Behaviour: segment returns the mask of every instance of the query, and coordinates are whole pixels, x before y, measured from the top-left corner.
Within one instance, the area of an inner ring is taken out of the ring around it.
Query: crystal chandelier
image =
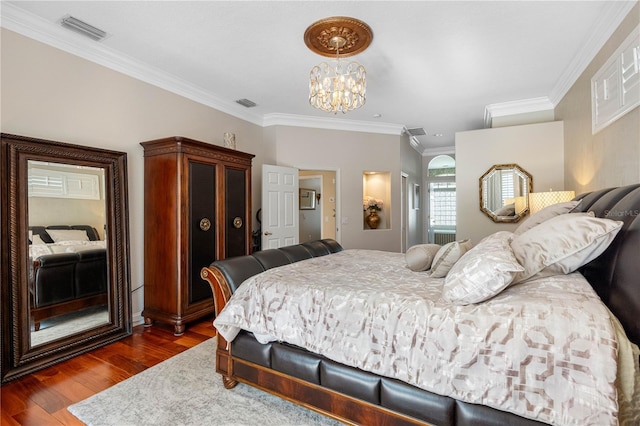
[[[354,55],[366,49],[371,42],[373,35],[371,30],[367,24],[354,18],[340,17],[332,17],[315,22],[305,31],[305,42],[311,50],[321,55],[331,57],[335,56],[335,60],[321,63],[313,67],[310,73],[309,90],[309,101],[312,106],[321,110],[335,114],[339,111],[343,113],[359,108],[365,104],[366,98],[366,71],[364,67],[355,61],[345,61],[340,58]]]

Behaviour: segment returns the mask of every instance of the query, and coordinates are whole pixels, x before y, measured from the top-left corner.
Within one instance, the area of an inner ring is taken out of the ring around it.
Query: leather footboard
[[[231,347],[231,354],[234,361],[233,371],[234,378],[287,398],[290,391],[291,399],[302,400],[303,404],[314,407],[325,413],[335,413],[335,405],[323,407],[323,388],[348,396],[357,403],[364,402],[379,410],[374,415],[378,421],[380,416],[386,416],[392,424],[425,422],[436,425],[541,425],[541,423],[488,407],[466,403],[447,397],[431,393],[397,380],[381,376],[341,364],[321,356],[292,345],[274,342],[263,345],[256,341],[252,334],[242,331],[234,340]],[[269,372],[280,378],[285,378],[287,389],[278,389],[281,385],[273,384]],[[309,401],[305,404],[301,389],[305,387],[305,383],[316,392],[309,392]],[[366,418],[350,420],[363,424],[367,423]],[[349,414],[348,402],[344,413]],[[351,419],[346,414],[344,419]]]

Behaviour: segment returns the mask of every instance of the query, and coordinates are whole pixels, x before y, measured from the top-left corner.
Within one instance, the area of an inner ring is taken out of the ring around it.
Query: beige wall
[[[269,135],[276,140],[278,165],[313,170],[336,170],[340,185],[337,192],[338,227],[342,245],[346,248],[371,248],[390,251],[401,251],[400,226],[400,184],[401,162],[399,145],[403,138],[399,136],[282,126],[276,126]],[[362,191],[362,175],[364,171],[375,171],[390,172],[392,192],[391,209],[391,226],[387,229],[363,230]]]
[[[9,31],[2,28],[1,51],[1,128],[2,132],[127,152],[128,174],[131,269],[131,287],[135,289],[144,283],[143,266],[143,151],[138,142],[174,135],[179,135],[222,146],[223,132],[236,132],[237,149],[255,154],[254,169],[259,171],[263,158],[272,159],[265,153],[262,141],[262,128],[176,95]],[[136,314],[142,310],[144,293],[140,290],[133,293],[131,310]],[[254,211],[258,208],[260,193],[253,190]],[[260,173],[254,174],[253,186],[260,189]]]
[[[144,284],[143,150],[139,143],[148,140],[178,135],[222,146],[224,132],[236,133],[237,149],[254,154],[252,188],[253,219],[261,203],[261,164],[291,165],[302,169],[335,170],[341,186],[337,188],[336,198],[349,223],[344,224],[341,242],[347,247],[366,247],[400,252],[399,216],[400,143],[408,143],[405,137],[342,131],[333,131],[275,126],[263,128],[245,121],[7,30],[1,29],[0,128],[2,132],[127,152],[128,158],[128,180],[131,266],[131,286],[133,290]],[[389,230],[364,233],[362,229],[362,170],[382,170],[392,172],[394,222]],[[132,294],[132,310],[136,322],[143,307],[143,289]]]
[[[555,110],[555,118],[565,122],[565,181],[567,188],[573,189],[578,193],[602,188],[636,183],[640,182],[640,108],[636,108],[595,135],[591,131],[591,97],[590,79],[609,58],[627,36],[640,22],[640,4],[636,4],[617,30],[607,42],[558,105]]]
[[[487,129],[456,133],[456,176],[457,198],[457,239],[470,238],[474,244],[489,234],[502,230],[513,231],[519,224],[495,223],[480,211],[479,200],[479,179],[492,165],[516,163],[533,176],[533,192],[565,189],[564,178],[563,122],[550,122],[546,123]]]

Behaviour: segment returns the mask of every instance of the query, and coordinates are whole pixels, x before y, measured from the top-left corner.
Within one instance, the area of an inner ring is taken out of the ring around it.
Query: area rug
[[[107,426],[222,425],[259,425],[263,426],[306,425],[339,425],[339,422],[244,384],[239,384],[233,389],[225,389],[220,376],[215,371],[216,338],[212,338],[85,400],[67,407],[71,413],[89,426]]]
[[[41,321],[40,329],[37,331],[32,330],[30,335],[31,339],[31,346],[36,346],[74,334],[109,323],[109,313],[106,305],[103,305],[78,311],[68,314]]]

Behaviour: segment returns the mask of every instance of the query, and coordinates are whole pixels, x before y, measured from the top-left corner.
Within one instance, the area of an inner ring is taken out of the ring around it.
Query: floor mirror
[[[130,296],[126,153],[97,148],[1,133],[0,156],[0,192],[1,198],[0,221],[1,330],[2,336],[0,376],[3,383],[130,335],[132,331]]]

